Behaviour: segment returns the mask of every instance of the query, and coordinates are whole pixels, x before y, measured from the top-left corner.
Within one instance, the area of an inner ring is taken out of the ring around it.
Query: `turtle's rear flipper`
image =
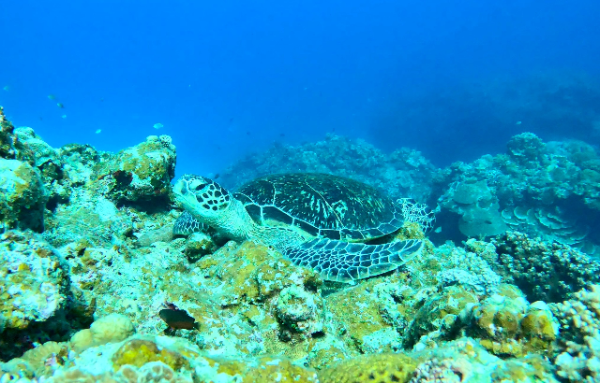
[[[351,243],[328,239],[318,238],[299,246],[286,249],[283,254],[296,265],[312,268],[319,272],[324,279],[328,280],[348,283],[356,280],[378,275],[396,269],[419,253],[422,247],[422,240],[408,240],[376,245],[371,245],[360,243]]]

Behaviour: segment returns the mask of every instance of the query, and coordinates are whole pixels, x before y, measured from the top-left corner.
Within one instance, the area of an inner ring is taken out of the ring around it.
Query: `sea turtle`
[[[276,249],[295,264],[312,268],[321,274],[324,279],[341,282],[349,282],[381,274],[395,269],[420,252],[422,240],[395,240],[394,235],[403,225],[404,220],[399,205],[386,195],[375,188],[352,179],[319,173],[297,173],[272,175],[254,180],[241,187],[236,193],[231,193],[214,181],[197,175],[185,175],[174,185],[174,192],[177,203],[186,210],[175,223],[174,230],[175,234],[186,234],[206,225],[227,238],[239,241],[249,239],[257,240]]]

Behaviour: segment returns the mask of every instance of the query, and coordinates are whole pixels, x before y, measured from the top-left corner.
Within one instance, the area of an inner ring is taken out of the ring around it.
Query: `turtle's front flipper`
[[[319,272],[324,279],[341,282],[351,282],[356,280],[378,275],[395,269],[410,260],[413,256],[418,254],[422,247],[422,240],[406,240],[377,245],[371,245],[360,243],[351,243],[328,239],[318,238],[299,246],[285,249],[283,254],[295,264],[312,268]]]
[[[192,214],[185,210],[177,219],[174,224],[173,229],[173,234],[176,235],[187,236],[195,232],[201,231],[206,229],[205,225],[195,218]]]

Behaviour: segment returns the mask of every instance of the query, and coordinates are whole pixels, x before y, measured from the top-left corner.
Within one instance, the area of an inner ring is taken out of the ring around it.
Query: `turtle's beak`
[[[183,179],[179,179],[175,184],[173,188],[173,191],[176,195],[185,194],[189,191],[187,189],[187,184]]]
[[[174,185],[173,190],[175,196],[175,200],[176,204],[183,208],[186,208],[186,199],[188,199],[190,195],[188,187],[188,182],[184,178],[180,178]]]

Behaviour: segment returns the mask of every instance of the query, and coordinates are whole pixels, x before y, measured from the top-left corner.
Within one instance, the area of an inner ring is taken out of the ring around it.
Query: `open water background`
[[[30,126],[54,147],[72,142],[87,143],[104,150],[118,150],[138,143],[151,134],[171,134],[178,149],[178,174],[217,172],[249,152],[267,149],[273,142],[296,143],[322,139],[326,132],[364,138],[387,151],[405,146],[419,149],[438,166],[501,151],[511,134],[532,130],[544,139],[579,138],[596,145],[600,140],[600,89],[596,79],[600,74],[600,2],[591,0],[569,1],[441,1],[356,0],[258,1],[71,1],[3,0],[0,13],[0,103],[16,126]]]

